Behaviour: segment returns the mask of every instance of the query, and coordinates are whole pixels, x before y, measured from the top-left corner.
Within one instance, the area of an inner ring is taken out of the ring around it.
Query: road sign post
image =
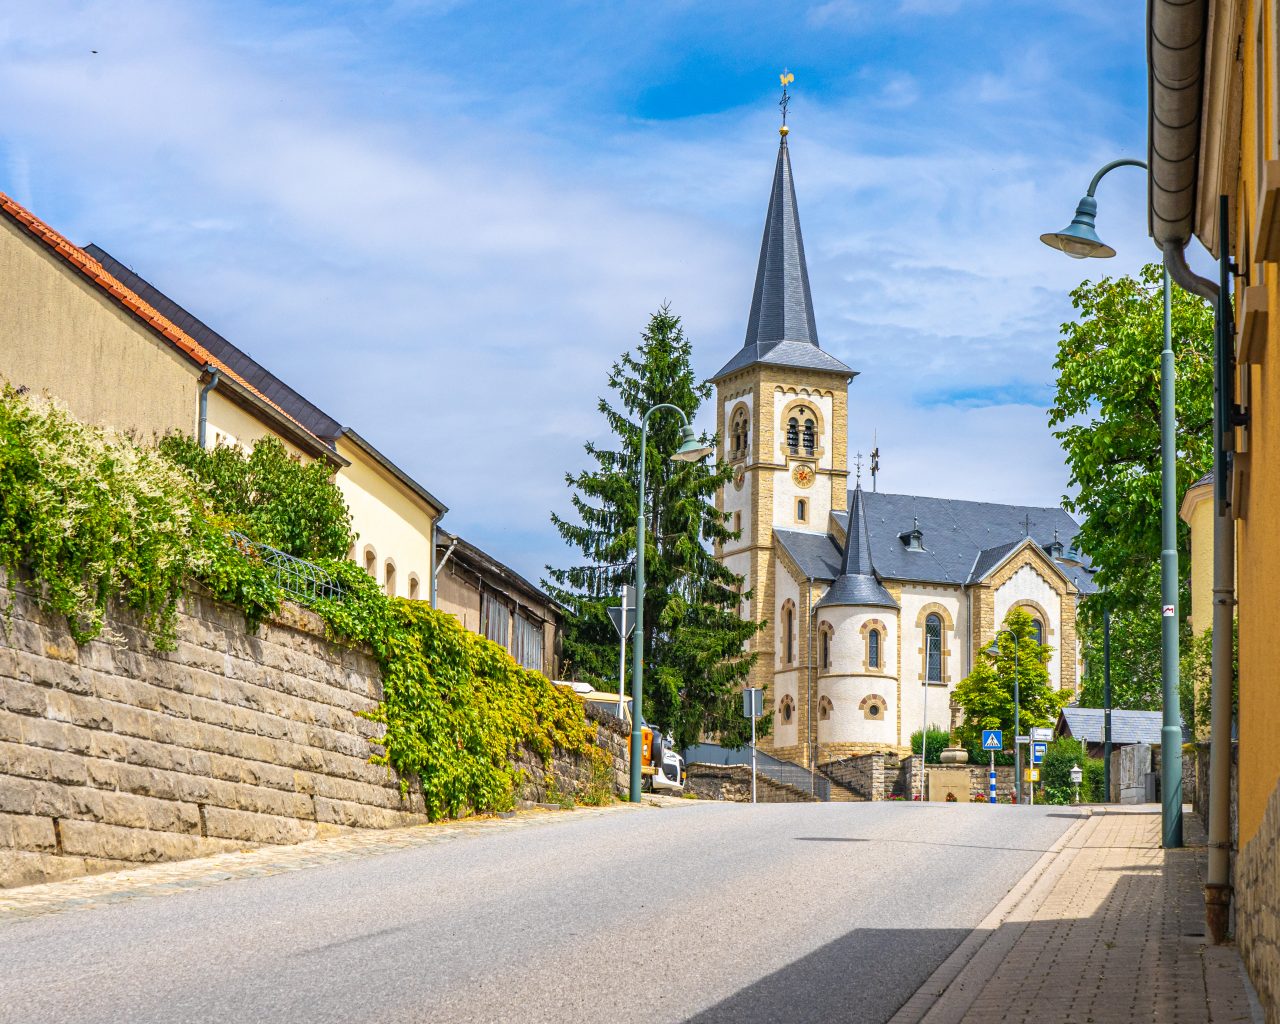
[[[747,688],[742,691],[743,695],[743,714],[751,720],[751,744],[752,804],[757,803],[756,780],[756,720],[763,714],[763,690],[759,688]]]
[[[625,688],[627,639],[634,630],[635,618],[635,588],[630,585],[624,585],[619,606],[610,606],[607,611],[620,637],[619,697],[618,702],[618,718],[625,722],[625,717],[623,713]]]
[[[989,782],[989,803],[997,804],[997,777],[994,759],[995,752],[1002,750],[1002,730],[994,729],[982,731],[982,748],[990,753]]]

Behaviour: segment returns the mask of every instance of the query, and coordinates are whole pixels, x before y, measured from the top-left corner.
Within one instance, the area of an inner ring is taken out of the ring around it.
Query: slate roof
[[[831,581],[841,574],[842,554],[834,539],[829,535],[774,528],[774,536],[796,563],[804,576],[823,581]]]
[[[341,424],[298,393],[221,335],[100,247],[92,243],[84,247],[84,251],[94,258],[115,277],[143,298],[266,397],[317,436],[330,441],[342,432]]]
[[[877,579],[871,554],[865,510],[864,493],[859,484],[851,495],[849,517],[852,527],[847,534],[840,575],[815,607],[840,606],[865,606],[898,608],[898,604]]]
[[[110,298],[184,356],[201,368],[212,365],[256,400],[266,403],[272,411],[297,426],[318,451],[329,446],[308,427],[271,399],[143,296],[109,270],[96,256],[76,245],[3,192],[0,192],[0,211],[100,289]]]
[[[850,378],[856,375],[848,366],[820,349],[795,195],[786,135],[780,142],[762,240],[755,284],[743,348],[714,376],[713,380],[755,364],[765,364],[838,373]]]
[[[1035,507],[864,491],[871,556],[878,578],[963,585],[973,583],[999,564],[1028,534],[1043,549],[1053,542],[1056,533],[1069,548],[1080,526],[1060,507]],[[1057,561],[1058,566],[1084,594],[1093,592],[1088,570]],[[914,521],[923,534],[923,551],[909,551],[899,535],[911,530]],[[834,513],[839,526],[847,530],[847,514]]]
[[[345,438],[362,449],[387,472],[426,503],[446,512],[448,507],[352,429],[346,427],[297,392],[227,339],[96,244],[89,244],[83,250],[110,274],[198,343],[211,355],[211,360],[221,368],[226,368],[309,433],[320,439],[327,448],[337,454],[336,443],[339,438]]]
[[[1112,742],[1116,745],[1143,743],[1159,745],[1161,741],[1162,713],[1158,711],[1141,711],[1113,709],[1111,714],[1112,722]],[[1055,735],[1065,735],[1087,742],[1104,743],[1104,709],[1068,706],[1062,709],[1055,730]]]

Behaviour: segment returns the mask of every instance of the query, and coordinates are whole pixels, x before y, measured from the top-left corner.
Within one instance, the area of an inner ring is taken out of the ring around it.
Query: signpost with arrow
[[[626,663],[626,654],[627,640],[634,630],[635,618],[636,590],[632,585],[624,585],[620,605],[607,607],[607,611],[620,637],[619,697],[618,702],[618,718],[624,722],[626,718],[623,712],[625,695]]]

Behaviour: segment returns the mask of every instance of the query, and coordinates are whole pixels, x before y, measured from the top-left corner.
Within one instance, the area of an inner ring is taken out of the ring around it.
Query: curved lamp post
[[[630,802],[640,802],[642,798],[642,730],[641,726],[643,689],[645,564],[645,476],[647,449],[647,427],[650,416],[661,409],[669,409],[678,414],[683,424],[680,435],[680,446],[671,457],[673,461],[698,462],[714,450],[711,446],[701,445],[684,412],[676,406],[664,402],[649,409],[642,417],[637,497],[638,501],[636,570],[635,574],[636,604],[634,627],[631,733],[630,748]]]
[[[1161,494],[1162,691],[1163,717],[1161,736],[1162,843],[1166,849],[1183,846],[1182,811],[1181,721],[1178,690],[1179,656],[1178,617],[1178,561],[1176,543],[1176,455],[1174,355],[1172,351],[1170,277],[1166,264],[1163,274],[1163,347],[1160,364],[1161,394],[1160,422],[1162,487]],[[1093,194],[1102,178],[1113,169],[1124,166],[1147,168],[1145,161],[1124,158],[1104,165],[1094,176],[1069,225],[1061,231],[1041,234],[1042,242],[1075,258],[1110,258],[1116,251],[1101,240],[1095,230],[1096,201]]]
[[[996,632],[992,646],[986,650],[997,657],[999,653],[999,641],[1002,634],[1008,634],[1014,641],[1013,649],[1014,653],[1014,705],[1015,765],[1015,793],[1017,797],[1017,802],[1021,803],[1021,793],[1022,783],[1020,750],[1022,745],[1017,741],[1020,733],[1020,686],[1017,669],[1018,663],[1018,637],[1011,629],[1003,628]]]

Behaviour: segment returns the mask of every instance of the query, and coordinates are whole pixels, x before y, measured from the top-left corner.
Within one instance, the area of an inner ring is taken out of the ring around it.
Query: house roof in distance
[[[1006,558],[1028,536],[1046,551],[1057,537],[1069,548],[1080,526],[1060,507],[1036,507],[864,491],[871,558],[879,578],[966,585],[977,581]],[[1055,564],[1084,595],[1094,591],[1087,566],[1075,566],[1069,561],[1055,560]],[[914,528],[921,530],[923,550],[910,550],[902,538]],[[847,513],[833,513],[840,527],[847,531]]]
[[[1162,713],[1158,711],[1144,711],[1113,709],[1111,713],[1112,723],[1112,742],[1116,745],[1143,743],[1157,745],[1161,744]],[[1061,710],[1055,733],[1091,743],[1104,743],[1104,709],[1069,706]]]

